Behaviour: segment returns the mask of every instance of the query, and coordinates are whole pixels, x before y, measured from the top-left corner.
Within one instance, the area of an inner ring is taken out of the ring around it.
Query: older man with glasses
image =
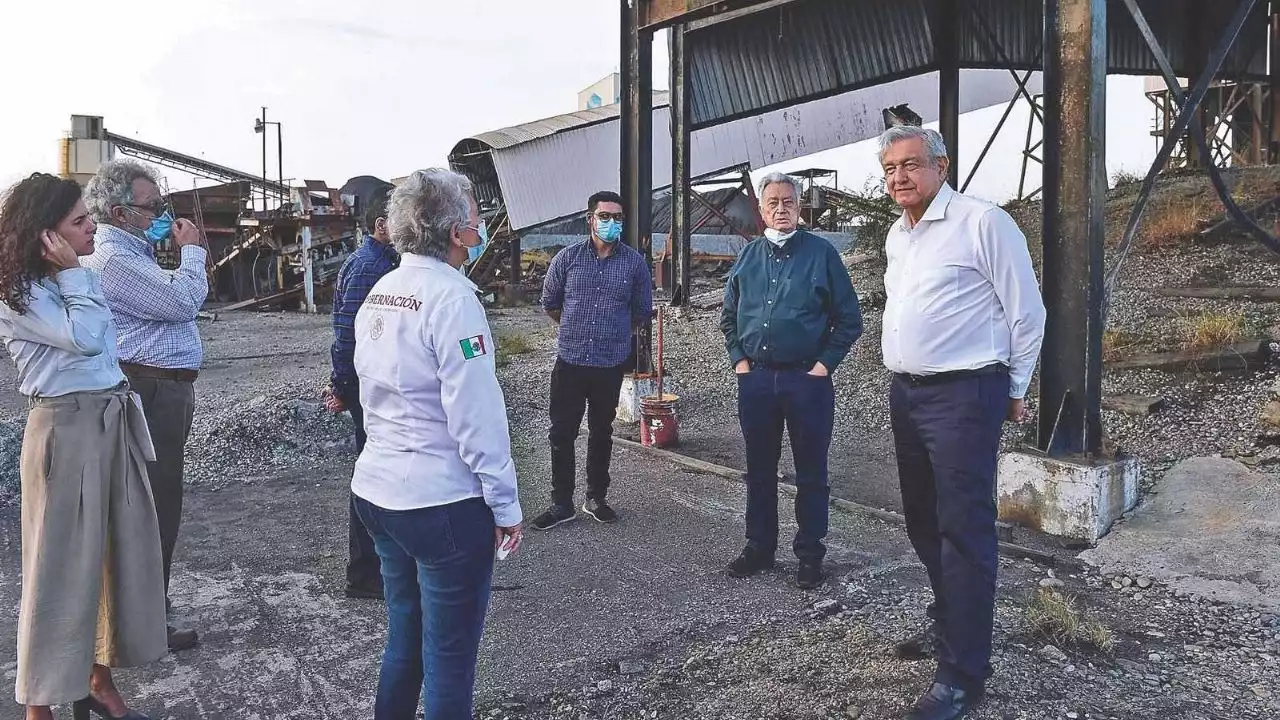
[[[98,271],[104,294],[118,327],[119,365],[140,397],[156,451],[156,460],[147,465],[159,522],[166,594],[180,525],[183,505],[184,448],[192,425],[195,401],[194,384],[204,355],[195,319],[209,292],[206,270],[207,253],[199,230],[189,220],[175,218],[160,189],[161,178],[153,169],[128,159],[105,162],[86,186],[86,204],[97,226],[94,253],[81,259],[81,265]],[[171,237],[182,258],[177,270],[163,270],[156,262],[155,248]],[[196,631],[169,628],[169,648],[174,651],[192,648],[198,640]]]
[[[789,432],[796,473],[795,513],[798,529],[792,548],[799,561],[796,582],[801,589],[813,589],[822,584],[829,502],[828,457],[834,422],[834,390],[831,376],[864,330],[859,305],[848,271],[837,251],[828,241],[799,228],[799,186],[792,176],[772,172],[760,184],[760,212],[766,226],[764,236],[745,246],[732,269],[725,290],[721,327],[738,383],[738,414],[746,448],[747,477],[746,547],[727,569],[732,577],[745,578],[774,566],[778,531],[777,486],[783,428]]]

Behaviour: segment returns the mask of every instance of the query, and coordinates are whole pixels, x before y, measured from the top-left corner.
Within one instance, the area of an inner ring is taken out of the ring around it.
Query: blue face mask
[[[468,255],[465,264],[470,265],[477,261],[483,254],[489,242],[486,224],[482,220],[476,229],[481,241],[478,245],[467,247]]]
[[[621,222],[616,220],[597,220],[597,236],[603,241],[611,244],[617,242],[622,236],[623,230],[623,226]]]
[[[173,226],[174,220],[170,212],[166,210],[162,215],[153,219],[150,225],[144,232],[145,238],[154,245],[158,245],[169,237]]]

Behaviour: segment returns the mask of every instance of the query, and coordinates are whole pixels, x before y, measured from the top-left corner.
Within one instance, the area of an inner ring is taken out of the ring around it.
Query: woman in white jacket
[[[102,718],[146,719],[128,708],[113,684],[110,668],[136,666],[161,658],[167,649],[163,570],[158,523],[146,473],[146,460],[155,457],[140,406],[131,396],[116,357],[115,325],[94,273],[79,266],[78,257],[92,253],[94,230],[76,182],[38,173],[12,187],[0,205],[0,336],[17,367],[19,389],[30,407],[21,456],[23,581],[18,628],[16,700],[26,706],[26,720],[53,720],[50,706],[73,701],[75,718],[86,718],[91,710]]]

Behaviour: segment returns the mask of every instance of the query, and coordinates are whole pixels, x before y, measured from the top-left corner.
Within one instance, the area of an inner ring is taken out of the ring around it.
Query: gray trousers
[[[163,560],[165,592],[167,596],[172,561],[181,523],[184,489],[184,449],[191,429],[195,403],[193,382],[165,379],[160,379],[129,374],[129,381],[134,391],[140,396],[156,453],[156,461],[146,464],[159,523]]]
[[[162,658],[167,648],[160,539],[155,511],[146,477],[144,452],[135,431],[141,432],[141,416],[123,388],[96,392],[84,392],[33,401],[25,431],[21,460],[23,582],[18,624],[16,701],[21,704],[43,706],[78,700],[88,695],[92,664],[129,668]]]

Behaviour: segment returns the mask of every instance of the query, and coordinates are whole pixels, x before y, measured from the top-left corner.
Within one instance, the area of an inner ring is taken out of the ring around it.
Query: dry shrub
[[[1111,630],[1098,620],[1086,616],[1073,596],[1067,595],[1051,588],[1039,588],[1027,607],[1026,614],[1032,632],[1057,646],[1080,646],[1091,647],[1104,652],[1111,652],[1116,640]]]
[[[1106,330],[1103,336],[1103,362],[1115,362],[1131,354],[1140,347],[1142,340],[1137,335],[1120,330]]]
[[[1143,178],[1134,172],[1122,169],[1117,171],[1112,177],[1112,187],[1117,188],[1142,182]]]
[[[1206,312],[1196,315],[1181,318],[1180,323],[1183,349],[1193,350],[1225,347],[1239,342],[1245,334],[1245,317],[1243,312]]]
[[[514,356],[524,354],[533,350],[533,345],[524,334],[509,334],[495,337],[495,362],[499,367],[508,365]]]
[[[1145,211],[1140,228],[1140,237],[1144,245],[1151,247],[1163,247],[1194,236],[1199,230],[1206,204],[1201,198],[1190,199],[1179,198],[1152,204],[1152,207]]]

